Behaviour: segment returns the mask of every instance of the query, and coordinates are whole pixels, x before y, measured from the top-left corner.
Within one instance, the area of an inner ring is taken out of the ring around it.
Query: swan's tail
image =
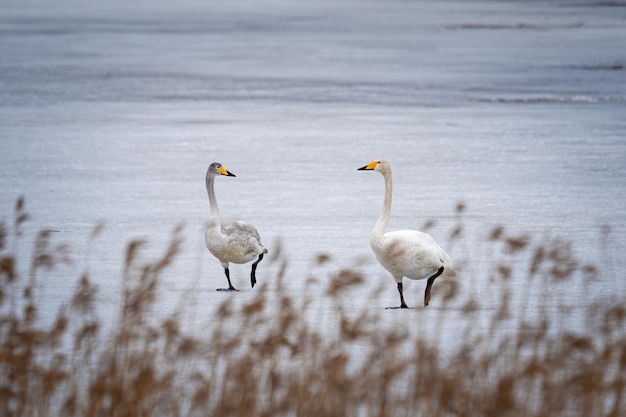
[[[443,264],[446,275],[450,273],[454,274],[454,269],[451,258],[449,256],[445,251],[440,248],[440,259]]]

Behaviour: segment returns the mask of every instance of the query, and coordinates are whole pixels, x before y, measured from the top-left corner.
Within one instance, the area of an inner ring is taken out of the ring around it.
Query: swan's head
[[[235,175],[226,169],[221,163],[215,162],[210,165],[208,169],[207,176],[210,175],[217,175],[230,176],[235,177]]]
[[[389,170],[390,169],[390,165],[388,161],[384,160],[375,160],[364,166],[360,168],[357,169],[360,170],[371,170],[378,171],[382,173]]]

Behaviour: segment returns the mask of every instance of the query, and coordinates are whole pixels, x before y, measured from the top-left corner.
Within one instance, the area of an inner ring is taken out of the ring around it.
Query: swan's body
[[[225,271],[229,286],[228,290],[235,290],[230,280],[229,263],[244,264],[256,259],[252,266],[251,275],[251,286],[254,287],[256,280],[255,273],[257,265],[262,259],[267,250],[261,243],[260,235],[254,226],[241,221],[222,223],[214,191],[214,180],[216,176],[236,176],[218,163],[214,163],[209,166],[206,176],[206,184],[211,212],[210,221],[205,236],[206,247],[221,263]]]
[[[445,269],[451,268],[451,259],[439,246],[431,236],[423,232],[411,230],[402,230],[385,233],[391,211],[392,189],[392,176],[390,164],[384,160],[372,162],[358,170],[374,170],[379,172],[383,175],[385,182],[385,194],[383,210],[372,232],[370,239],[370,245],[378,261],[386,270],[390,272],[397,284],[401,303],[400,308],[408,308],[403,297],[402,281],[404,276],[414,280],[428,279],[424,300],[425,307],[429,304],[432,285],[435,279],[443,273]]]

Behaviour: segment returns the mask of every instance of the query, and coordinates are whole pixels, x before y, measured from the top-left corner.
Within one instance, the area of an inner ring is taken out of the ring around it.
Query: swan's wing
[[[426,251],[430,252],[434,255],[447,267],[451,267],[451,260],[447,253],[441,248],[432,236],[426,233],[419,231],[409,230],[411,231],[406,231],[411,237],[411,241],[415,244],[422,246]]]
[[[235,221],[222,224],[222,244],[219,249],[213,249],[212,252],[219,260],[241,264],[247,263],[262,254],[268,252],[266,248],[261,244],[258,231],[251,225],[241,221]],[[214,252],[219,253],[216,256]]]
[[[222,225],[222,233],[227,236],[236,237],[234,236],[246,237],[250,237],[256,239],[260,245],[261,238],[257,230],[254,226],[242,221],[232,221],[234,222],[229,222]]]
[[[426,233],[418,231],[413,231],[413,238],[415,242],[419,242],[419,244],[423,246],[426,251],[430,252],[434,256],[447,268],[452,268],[452,263],[451,259],[447,253],[441,248],[432,236]]]
[[[402,230],[398,231],[388,232],[384,234],[384,243],[381,248],[382,249],[377,255],[379,262],[394,275],[403,276],[414,279],[420,279],[427,278],[435,272],[443,265],[447,265],[450,261],[448,255],[444,252],[430,235],[422,232],[411,230]]]

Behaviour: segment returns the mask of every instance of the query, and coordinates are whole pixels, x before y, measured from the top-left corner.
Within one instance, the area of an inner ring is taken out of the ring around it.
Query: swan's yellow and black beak
[[[368,164],[360,168],[357,169],[359,170],[374,170],[377,166],[380,163],[377,161],[373,161]]]
[[[229,176],[236,177],[236,175],[227,170],[224,166],[220,166],[219,169],[220,174],[224,176]]]

